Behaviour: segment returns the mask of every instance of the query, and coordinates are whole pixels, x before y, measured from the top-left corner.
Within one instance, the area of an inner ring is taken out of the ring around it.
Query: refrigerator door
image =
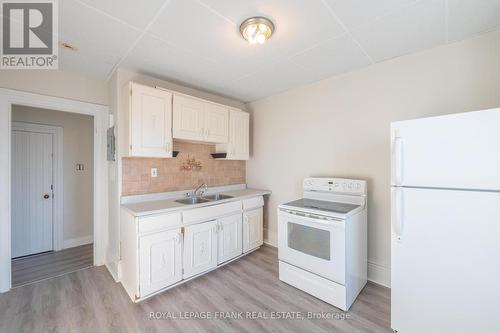
[[[498,313],[498,303],[500,296],[500,193],[487,192],[404,188],[393,188],[392,192],[391,279],[391,327],[401,333],[475,332],[479,330],[485,332],[500,332],[500,317]]]
[[[404,186],[469,189],[500,190],[500,109],[472,112],[444,116],[397,122],[391,124],[392,185]]]

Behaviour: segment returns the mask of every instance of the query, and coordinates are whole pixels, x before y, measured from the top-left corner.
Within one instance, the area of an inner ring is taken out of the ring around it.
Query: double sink
[[[211,195],[200,197],[191,197],[183,199],[175,200],[176,202],[187,205],[192,205],[201,203],[212,202],[227,199],[233,198],[233,196],[222,194],[213,194],[215,195]]]

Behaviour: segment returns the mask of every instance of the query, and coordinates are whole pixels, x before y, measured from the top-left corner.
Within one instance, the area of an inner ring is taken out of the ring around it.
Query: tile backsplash
[[[191,189],[202,183],[206,183],[210,186],[217,186],[246,183],[245,172],[246,161],[236,161],[214,160],[210,154],[215,152],[215,145],[174,142],[174,150],[181,151],[176,158],[141,158],[129,157],[123,158],[122,169],[123,176],[122,195],[134,195]],[[158,177],[151,177],[151,168],[157,168],[158,172]],[[186,167],[194,163],[201,167],[194,167],[190,169]]]

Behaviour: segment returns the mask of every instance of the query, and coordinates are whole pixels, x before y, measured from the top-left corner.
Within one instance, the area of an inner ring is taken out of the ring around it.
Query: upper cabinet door
[[[130,145],[129,150],[130,156],[153,157],[172,157],[172,93],[154,88],[133,83],[130,83]]]
[[[249,160],[249,113],[238,110],[232,109],[230,111],[230,130],[229,128],[230,137],[229,144],[227,149],[228,159],[241,160]]]
[[[210,103],[205,103],[205,114],[204,137],[204,141],[215,143],[227,143],[229,134],[229,112],[228,108],[221,105]]]
[[[186,97],[188,96],[179,95],[175,94],[173,98],[173,137],[177,139],[200,141],[202,141],[204,137],[205,111],[204,112],[205,103],[197,99]]]

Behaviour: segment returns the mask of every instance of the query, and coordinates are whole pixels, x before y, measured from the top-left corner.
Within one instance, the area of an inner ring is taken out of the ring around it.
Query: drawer
[[[256,197],[243,200],[243,210],[247,210],[264,206],[264,203],[263,196],[260,196]]]
[[[146,233],[160,230],[164,230],[174,228],[182,225],[181,213],[174,213],[172,214],[163,214],[151,216],[143,217],[138,218],[138,227],[139,233]]]
[[[242,209],[242,201],[236,201],[232,202],[199,208],[186,211],[183,212],[183,224],[186,225],[196,222],[212,220],[235,212],[240,212]]]

